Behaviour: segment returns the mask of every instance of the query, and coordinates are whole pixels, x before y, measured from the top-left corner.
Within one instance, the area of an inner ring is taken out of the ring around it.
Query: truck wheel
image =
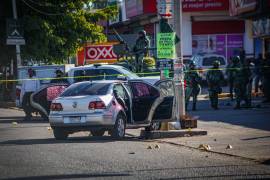
[[[64,130],[61,128],[54,128],[53,131],[54,136],[56,140],[66,140],[68,136],[68,132]]]
[[[105,131],[106,130],[94,130],[90,131],[93,137],[94,136],[99,137],[104,135]]]
[[[118,139],[124,138],[125,134],[126,123],[126,119],[124,115],[123,114],[119,114],[117,117],[114,127],[112,131],[112,137]]]

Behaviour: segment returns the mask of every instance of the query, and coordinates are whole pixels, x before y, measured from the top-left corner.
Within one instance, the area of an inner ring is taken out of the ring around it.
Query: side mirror
[[[118,75],[117,78],[117,80],[126,81],[128,80],[126,76],[122,75]]]

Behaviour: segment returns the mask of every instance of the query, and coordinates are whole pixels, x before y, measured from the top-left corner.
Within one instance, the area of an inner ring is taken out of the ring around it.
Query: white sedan
[[[79,131],[85,131],[89,130],[93,136],[102,136],[107,130],[114,138],[123,138],[125,135],[125,128],[132,128],[145,127],[149,129],[154,122],[175,121],[175,113],[174,83],[170,80],[166,80],[157,82],[156,85],[152,85],[142,80],[132,80],[127,82],[112,81],[84,82],[76,83],[67,88],[59,97],[52,101],[49,121],[54,133],[55,139],[66,139],[69,134]]]

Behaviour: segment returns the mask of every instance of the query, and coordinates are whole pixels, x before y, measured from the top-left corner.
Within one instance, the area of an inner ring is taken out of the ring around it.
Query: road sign
[[[165,18],[172,18],[173,10],[173,0],[158,0],[157,2],[157,6],[159,7],[157,7],[159,15]]]
[[[7,37],[6,44],[9,45],[25,45],[25,39],[23,37],[23,29],[19,20],[15,19],[8,19],[7,22]]]
[[[157,36],[157,56],[158,58],[167,59],[174,59],[176,54],[175,49],[175,32],[171,32],[173,33],[158,33]]]

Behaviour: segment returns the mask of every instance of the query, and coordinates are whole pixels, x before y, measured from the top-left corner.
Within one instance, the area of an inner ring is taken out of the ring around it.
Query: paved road
[[[0,109],[0,179],[4,179],[8,178],[15,179],[79,179],[83,178],[133,179],[176,179],[180,178],[185,179],[224,179],[270,178],[270,166],[260,164],[238,158],[232,157],[181,147],[170,145],[165,143],[159,144],[160,148],[156,149],[146,149],[150,145],[155,146],[157,142],[149,142],[140,140],[135,137],[128,137],[122,141],[113,141],[108,137],[99,138],[87,137],[88,133],[84,132],[72,135],[67,141],[57,141],[53,139],[52,132],[47,129],[48,123],[39,121],[23,122],[20,117],[22,113],[15,110]]]

